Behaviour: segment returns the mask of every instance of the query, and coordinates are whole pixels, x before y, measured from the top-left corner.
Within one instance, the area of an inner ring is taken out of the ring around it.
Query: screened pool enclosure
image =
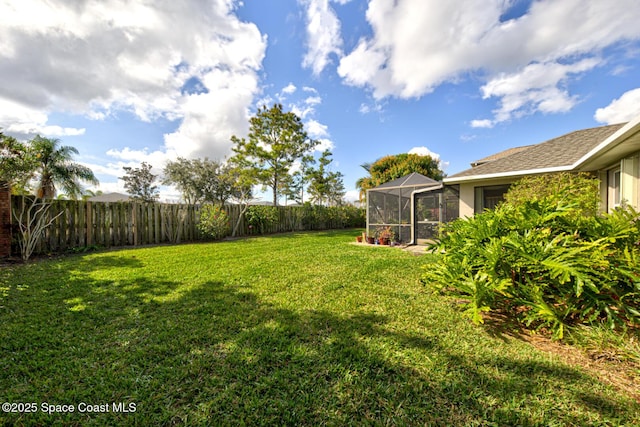
[[[393,231],[397,241],[406,244],[423,244],[437,236],[439,223],[448,222],[458,217],[459,205],[458,189],[454,186],[445,186],[441,183],[418,173],[413,173],[367,191],[367,234],[374,237],[379,230],[389,227]]]

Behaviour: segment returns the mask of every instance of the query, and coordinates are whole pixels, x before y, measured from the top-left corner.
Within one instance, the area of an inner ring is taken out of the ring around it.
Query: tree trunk
[[[277,206],[277,181],[275,181],[275,183],[272,190],[273,190],[273,206]]]
[[[235,237],[237,233],[237,231],[242,220],[243,216],[248,208],[249,204],[245,203],[246,204],[242,204],[242,208],[239,215],[233,230],[232,232],[232,236],[230,237]]]

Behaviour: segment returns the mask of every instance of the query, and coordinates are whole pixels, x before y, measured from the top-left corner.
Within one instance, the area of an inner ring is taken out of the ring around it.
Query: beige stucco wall
[[[507,178],[478,181],[466,183],[460,183],[459,215],[461,218],[468,217],[472,217],[474,214],[474,210],[475,188],[478,187],[511,184],[517,181],[519,177],[514,178]]]
[[[620,168],[620,195],[625,204],[630,206],[637,210],[640,210],[640,152],[625,158],[617,162],[598,172],[600,180],[601,208],[602,211],[607,211],[611,209],[612,205],[609,200],[609,188],[608,171],[615,168]]]
[[[474,184],[460,184],[459,195],[460,196],[459,203],[459,218],[472,217],[474,214]]]
[[[600,180],[601,208],[603,212],[608,210],[608,171],[619,166],[621,172],[620,176],[621,198],[628,205],[639,211],[640,211],[640,151],[633,155],[620,160],[597,172],[597,175]],[[517,181],[519,177],[511,178],[484,180],[460,183],[460,189],[459,214],[461,218],[474,216],[474,208],[475,188],[479,186],[487,186],[511,184]]]
[[[608,208],[607,209],[608,197],[608,187],[607,182],[608,178],[606,169],[598,172],[597,176],[599,180],[600,194],[600,212],[606,212]]]
[[[638,182],[640,179],[640,163],[639,154],[637,153],[633,156],[621,160],[621,199],[625,201],[625,203],[637,210],[639,202],[638,197]]]

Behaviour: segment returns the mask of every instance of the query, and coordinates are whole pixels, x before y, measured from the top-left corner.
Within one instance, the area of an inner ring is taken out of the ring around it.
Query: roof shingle
[[[569,167],[626,124],[616,124],[575,131],[542,143],[525,147],[518,147],[523,149],[508,153],[504,152],[482,159],[486,162],[448,177],[448,179],[466,177],[490,175],[503,173],[562,167]]]

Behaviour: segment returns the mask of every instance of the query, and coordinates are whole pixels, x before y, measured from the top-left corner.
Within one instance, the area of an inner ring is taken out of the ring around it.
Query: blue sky
[[[260,105],[279,102],[302,118],[309,134],[334,152],[334,169],[343,173],[349,200],[355,198],[355,181],[365,173],[359,166],[388,154],[415,152],[437,155],[448,175],[466,169],[471,161],[510,147],[541,142],[574,130],[630,120],[640,113],[640,4],[635,0],[538,0],[461,0],[449,3],[438,0],[188,0],[128,1],[0,0],[0,126],[4,132],[25,140],[37,134],[56,138],[79,149],[78,161],[91,167],[99,178],[102,192],[123,191],[121,167],[150,162],[158,174],[166,162],[179,156],[221,158],[230,154],[230,136],[245,136],[249,119]],[[172,188],[162,187],[162,200],[176,200],[180,195]]]

